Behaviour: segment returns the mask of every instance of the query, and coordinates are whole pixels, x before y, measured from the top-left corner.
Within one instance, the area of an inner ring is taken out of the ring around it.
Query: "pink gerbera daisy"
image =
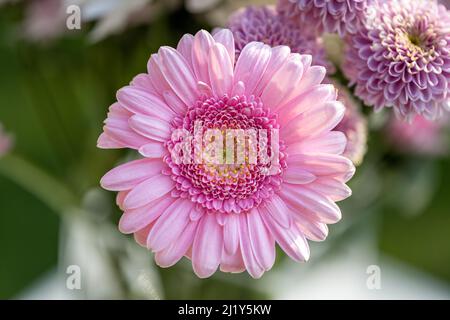
[[[118,101],[111,106],[98,146],[102,148],[131,148],[139,151],[143,158],[118,166],[103,177],[100,184],[106,189],[118,192],[117,203],[124,212],[118,227],[124,233],[133,233],[137,242],[154,252],[156,263],[163,267],[172,266],[184,256],[192,260],[193,269],[199,277],[210,277],[218,268],[225,272],[241,272],[247,270],[253,278],[258,278],[275,264],[275,242],[295,261],[306,261],[309,257],[308,240],[323,241],[328,233],[327,224],[339,221],[342,215],[335,202],[347,198],[351,192],[345,183],[354,175],[354,167],[351,161],[341,155],[347,145],[344,134],[333,130],[344,116],[345,108],[337,99],[336,89],[331,85],[321,84],[326,72],[325,67],[311,66],[312,56],[291,53],[289,47],[283,46],[272,48],[260,42],[252,42],[245,46],[236,61],[235,43],[231,31],[224,29],[212,36],[204,30],[194,35],[185,35],[176,48],[163,47],[148,61],[148,73],[136,76],[130,85],[119,90],[117,96]],[[228,154],[241,155],[238,140],[226,140],[225,147],[209,153],[205,150],[208,143],[223,141],[221,134],[228,136],[230,131],[246,133],[243,162],[228,161]],[[250,133],[258,132],[258,142],[252,143]],[[256,161],[251,161],[252,150],[257,152]],[[228,162],[219,162],[224,156]],[[205,137],[213,132],[213,138]]]

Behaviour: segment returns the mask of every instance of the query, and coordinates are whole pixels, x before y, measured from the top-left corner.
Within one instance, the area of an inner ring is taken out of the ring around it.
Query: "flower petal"
[[[239,214],[239,225],[240,245],[244,264],[248,272],[252,277],[256,279],[260,278],[263,274],[265,270],[257,261],[254,255],[248,230],[247,219],[245,214]]]
[[[272,52],[270,47],[258,42],[251,42],[244,47],[240,54],[236,64],[234,80],[235,84],[242,83],[245,89],[244,94],[248,96],[251,96],[265,73],[267,67],[271,57]]]
[[[232,214],[228,214],[224,227],[224,247],[227,252],[228,253],[232,255],[233,254],[237,251],[239,244],[239,224],[238,215],[236,214],[230,213]]]
[[[174,199],[170,197],[166,197],[162,197],[157,199],[142,207],[130,210],[124,212],[119,222],[119,230],[123,233],[128,234],[136,232],[142,229],[158,218],[167,208],[170,205],[174,202]]]
[[[189,214],[193,207],[193,203],[190,201],[182,198],[178,198],[164,211],[155,223],[153,229],[149,234],[147,240],[147,247],[155,252],[161,251],[168,247],[177,240],[190,221]]]
[[[284,229],[277,223],[273,219],[270,215],[264,213],[260,215],[268,228],[272,233],[276,241],[280,246],[293,260],[298,262],[307,261],[309,258],[310,253],[308,244],[305,237],[301,232],[296,224],[292,223],[289,229]]]
[[[171,121],[175,115],[175,114],[160,98],[146,92],[136,87],[128,86],[121,89],[117,92],[117,98],[120,103],[132,113],[151,116],[159,118],[167,122]]]
[[[209,75],[211,87],[214,93],[217,97],[221,97],[226,94],[230,96],[233,83],[233,67],[231,59],[225,47],[221,43],[216,43],[211,47],[209,56],[208,65]]]
[[[197,81],[201,81],[209,84],[208,63],[209,58],[208,56],[211,48],[215,42],[213,38],[206,30],[201,30],[195,34],[194,39],[192,53],[192,58],[193,70]]]
[[[332,130],[336,125],[340,123],[345,113],[345,108],[343,104],[337,100],[333,102],[327,102],[322,106],[306,111],[295,118],[282,128],[280,133],[283,139],[287,142],[293,142],[300,141],[307,137],[313,137]]]
[[[129,124],[132,129],[136,132],[149,139],[161,142],[166,142],[170,138],[171,134],[170,127],[168,123],[156,118],[148,116],[140,115],[133,115],[129,120]]]
[[[249,236],[253,252],[255,257],[259,264],[267,271],[271,269],[275,261],[275,243],[273,238],[271,234],[267,229],[263,222],[257,209],[253,208],[251,212],[246,215],[247,217]]]
[[[206,278],[211,276],[217,269],[220,263],[223,247],[223,231],[221,226],[217,222],[214,214],[205,214],[201,220],[194,241],[192,251],[192,261],[194,272],[201,278]]]
[[[100,182],[102,188],[112,191],[119,191],[132,189],[140,183],[149,178],[157,174],[159,174],[164,167],[164,163],[159,160],[141,159],[139,160],[135,160],[121,165],[111,170],[103,176]]]
[[[185,59],[175,49],[168,47],[161,47],[158,52],[160,59],[160,70],[165,79],[175,94],[188,106],[193,106],[197,99],[197,89],[196,82],[193,72]]]
[[[142,182],[131,190],[124,200],[124,208],[128,210],[137,208],[145,205],[161,197],[171,191],[174,187],[174,183],[170,177],[159,174],[152,177]]]
[[[198,223],[196,222],[190,222],[185,228],[177,240],[173,242],[170,246],[163,250],[155,253],[155,260],[158,265],[165,268],[172,266],[178,262],[186,253],[191,246],[193,242],[197,227]]]
[[[222,29],[214,33],[213,37],[217,43],[223,44],[226,49],[230,58],[231,58],[231,65],[234,66],[235,60],[235,44],[233,34],[229,29]]]

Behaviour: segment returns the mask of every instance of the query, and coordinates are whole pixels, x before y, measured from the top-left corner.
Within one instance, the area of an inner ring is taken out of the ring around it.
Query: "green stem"
[[[70,208],[76,207],[79,203],[77,198],[69,188],[40,168],[17,155],[11,153],[0,158],[0,174],[8,178],[35,196],[43,202],[50,208],[59,214],[65,214],[70,212]]]

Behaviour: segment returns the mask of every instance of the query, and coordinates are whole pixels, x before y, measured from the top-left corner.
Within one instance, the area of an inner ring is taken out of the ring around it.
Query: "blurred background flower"
[[[351,1],[331,0],[318,1],[310,0],[280,0],[277,7],[278,11],[282,14],[290,18],[303,27],[307,28],[319,33],[327,32],[332,33],[338,33],[341,37],[348,33],[355,33],[362,24],[368,6],[371,4],[372,0],[355,0]]]
[[[376,111],[386,107],[392,107],[397,115],[402,118],[411,118],[418,114],[430,119],[435,119],[441,117],[444,111],[449,109],[450,49],[450,12],[434,1],[410,0],[393,0],[386,2],[382,1],[373,6],[375,14],[369,18],[365,25],[358,28],[357,33],[351,40],[347,53],[346,74],[352,83],[356,83],[355,94],[369,106],[374,106]]]
[[[344,117],[340,123],[336,126],[335,130],[343,132],[346,136],[347,140],[347,144],[345,149],[343,155],[347,157],[356,165],[360,165],[362,162],[367,149],[368,127],[367,121],[360,110],[361,106],[359,104],[351,95],[347,88],[339,84],[335,84],[338,91],[338,100],[342,102],[346,108]]]
[[[11,149],[12,145],[12,137],[8,134],[5,131],[1,123],[0,124],[0,157],[6,154]]]
[[[235,40],[238,55],[245,45],[253,41],[260,41],[273,47],[281,45],[285,45],[291,47],[291,52],[311,55],[313,59],[312,64],[326,67],[328,74],[332,74],[335,70],[333,65],[327,59],[321,38],[312,33],[308,32],[296,24],[286,17],[278,14],[273,6],[251,6],[240,9],[231,15],[227,26],[233,33]]]
[[[449,122],[448,117],[445,117],[436,121],[430,121],[421,116],[415,116],[411,123],[392,117],[387,125],[386,134],[387,138],[394,146],[396,150],[409,153],[414,153],[428,155],[447,155],[449,150],[450,144],[448,137]]]

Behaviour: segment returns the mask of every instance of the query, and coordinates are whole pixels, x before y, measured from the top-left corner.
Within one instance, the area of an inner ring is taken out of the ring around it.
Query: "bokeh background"
[[[450,298],[450,159],[445,155],[431,157],[397,152],[388,143],[383,127],[390,113],[373,115],[371,108],[365,108],[371,129],[367,155],[351,184],[354,195],[343,203],[343,221],[331,227],[329,239],[325,243],[313,244],[310,263],[297,264],[287,259],[279,251],[276,266],[260,280],[252,280],[247,274],[231,275],[217,273],[208,280],[196,279],[187,260],[168,270],[155,267],[151,253],[137,246],[130,237],[120,234],[115,226],[120,216],[114,202],[114,195],[99,189],[99,178],[116,164],[133,155],[126,151],[98,150],[95,144],[108,108],[114,100],[117,89],[129,83],[134,75],[146,70],[146,61],[162,45],[174,46],[183,34],[222,25],[231,11],[252,1],[187,0],[155,1],[79,0],[83,20],[81,30],[66,30],[64,10],[68,4],[62,0],[29,0],[25,1],[0,1],[0,122],[14,140],[12,150],[0,159],[0,299],[20,298],[107,298],[189,299],[244,298],[375,298]],[[66,287],[67,269],[71,264],[80,266],[82,274],[82,290],[70,290]],[[378,266],[381,273],[381,288],[373,290],[366,284],[372,265]]]

